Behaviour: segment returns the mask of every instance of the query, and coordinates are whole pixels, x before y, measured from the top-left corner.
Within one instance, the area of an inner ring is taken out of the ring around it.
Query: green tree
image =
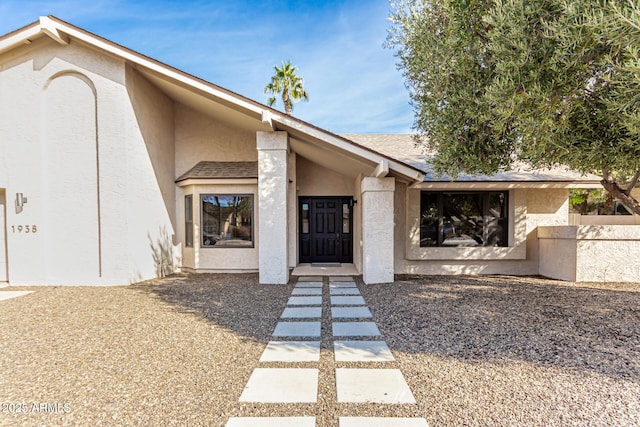
[[[393,0],[388,45],[395,48],[412,97],[419,140],[437,152],[432,164],[437,171],[455,176],[461,172],[488,174],[508,169],[517,161],[524,161],[536,167],[566,165],[577,171],[601,174],[604,188],[634,211],[640,214],[640,203],[629,194],[640,176],[640,6],[633,0]]]
[[[286,114],[291,115],[293,108],[293,102],[300,100],[304,100],[308,101],[309,97],[304,88],[304,80],[296,74],[297,67],[292,65],[290,61],[282,63],[281,67],[274,66],[275,73],[272,77],[270,83],[265,86],[264,93],[268,93],[275,95],[280,95],[285,109]],[[268,106],[273,106],[276,101],[276,96],[268,98]]]

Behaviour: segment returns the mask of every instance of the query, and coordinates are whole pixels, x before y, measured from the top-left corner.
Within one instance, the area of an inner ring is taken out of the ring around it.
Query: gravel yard
[[[337,427],[338,415],[425,417],[431,426],[640,426],[640,284],[610,285],[576,284],[531,278],[495,277],[401,277],[394,284],[358,286],[396,360],[384,366],[402,370],[418,404],[336,404],[335,368],[362,367],[357,362],[334,362],[329,316],[323,316],[320,362],[296,362],[296,367],[320,367],[318,401],[313,404],[240,403],[238,399],[255,367],[285,367],[284,362],[258,362],[294,286],[258,286],[257,275],[201,275],[181,276],[125,287],[56,287],[10,288],[36,290],[33,294],[0,302],[0,410],[0,425],[195,425],[224,426],[230,416],[316,416],[317,427]],[[329,310],[328,298],[323,299],[323,313]],[[28,412],[14,413],[19,408]]]

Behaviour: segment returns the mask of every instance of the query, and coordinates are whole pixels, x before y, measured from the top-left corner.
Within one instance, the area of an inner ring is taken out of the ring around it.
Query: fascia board
[[[209,94],[228,103],[233,104],[256,115],[257,118],[261,118],[264,110],[260,105],[252,103],[235,94],[230,93],[210,83],[139,53],[133,51],[129,49],[85,31],[69,25],[54,18],[48,18],[54,23],[57,30],[65,34],[132,63],[146,68],[156,73],[177,81],[180,83]]]
[[[413,181],[423,181],[424,174],[400,162],[374,151],[361,146],[353,142],[333,134],[311,125],[308,125],[301,121],[294,119],[282,114],[272,115],[272,122],[276,128],[284,130],[292,129],[304,134],[308,135],[314,139],[322,141],[334,147],[369,161],[376,165],[380,164],[381,161],[386,160],[389,162],[389,169]],[[302,139],[298,135],[297,139]]]
[[[527,182],[491,181],[453,181],[441,182],[430,181],[413,184],[410,188],[419,189],[440,189],[444,190],[449,189],[454,190],[465,189],[473,190],[496,189],[570,189],[577,188],[581,189],[590,188],[601,188],[601,184],[590,181],[569,181],[563,182],[555,181]]]
[[[187,86],[208,94],[229,104],[234,105],[261,120],[268,116],[275,129],[277,122],[287,128],[294,129],[303,134],[376,164],[385,159],[389,161],[389,168],[396,173],[413,181],[422,181],[424,174],[402,163],[324,130],[242,97],[189,74],[81,29],[66,23],[53,16],[41,18],[40,22],[28,26],[14,34],[10,34],[0,41],[0,53],[22,44],[28,43],[30,37],[39,37],[43,33],[61,43],[68,42],[67,36],[78,40],[102,50],[131,63],[136,64]]]
[[[28,45],[34,39],[42,36],[42,30],[38,22],[34,22],[28,26],[14,32],[8,34],[1,38],[0,39],[0,54],[20,46],[21,45]]]

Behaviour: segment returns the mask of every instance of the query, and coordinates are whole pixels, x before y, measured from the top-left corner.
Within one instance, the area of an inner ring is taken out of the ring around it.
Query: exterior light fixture
[[[27,197],[24,197],[23,193],[16,193],[15,206],[16,214],[20,214],[23,210],[24,204],[26,204],[28,201]]]

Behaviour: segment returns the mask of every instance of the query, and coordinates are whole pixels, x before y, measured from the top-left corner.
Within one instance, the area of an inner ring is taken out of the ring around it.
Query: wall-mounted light
[[[24,197],[23,193],[16,193],[15,206],[16,214],[18,214],[22,212],[24,205],[28,202],[28,198]]]

